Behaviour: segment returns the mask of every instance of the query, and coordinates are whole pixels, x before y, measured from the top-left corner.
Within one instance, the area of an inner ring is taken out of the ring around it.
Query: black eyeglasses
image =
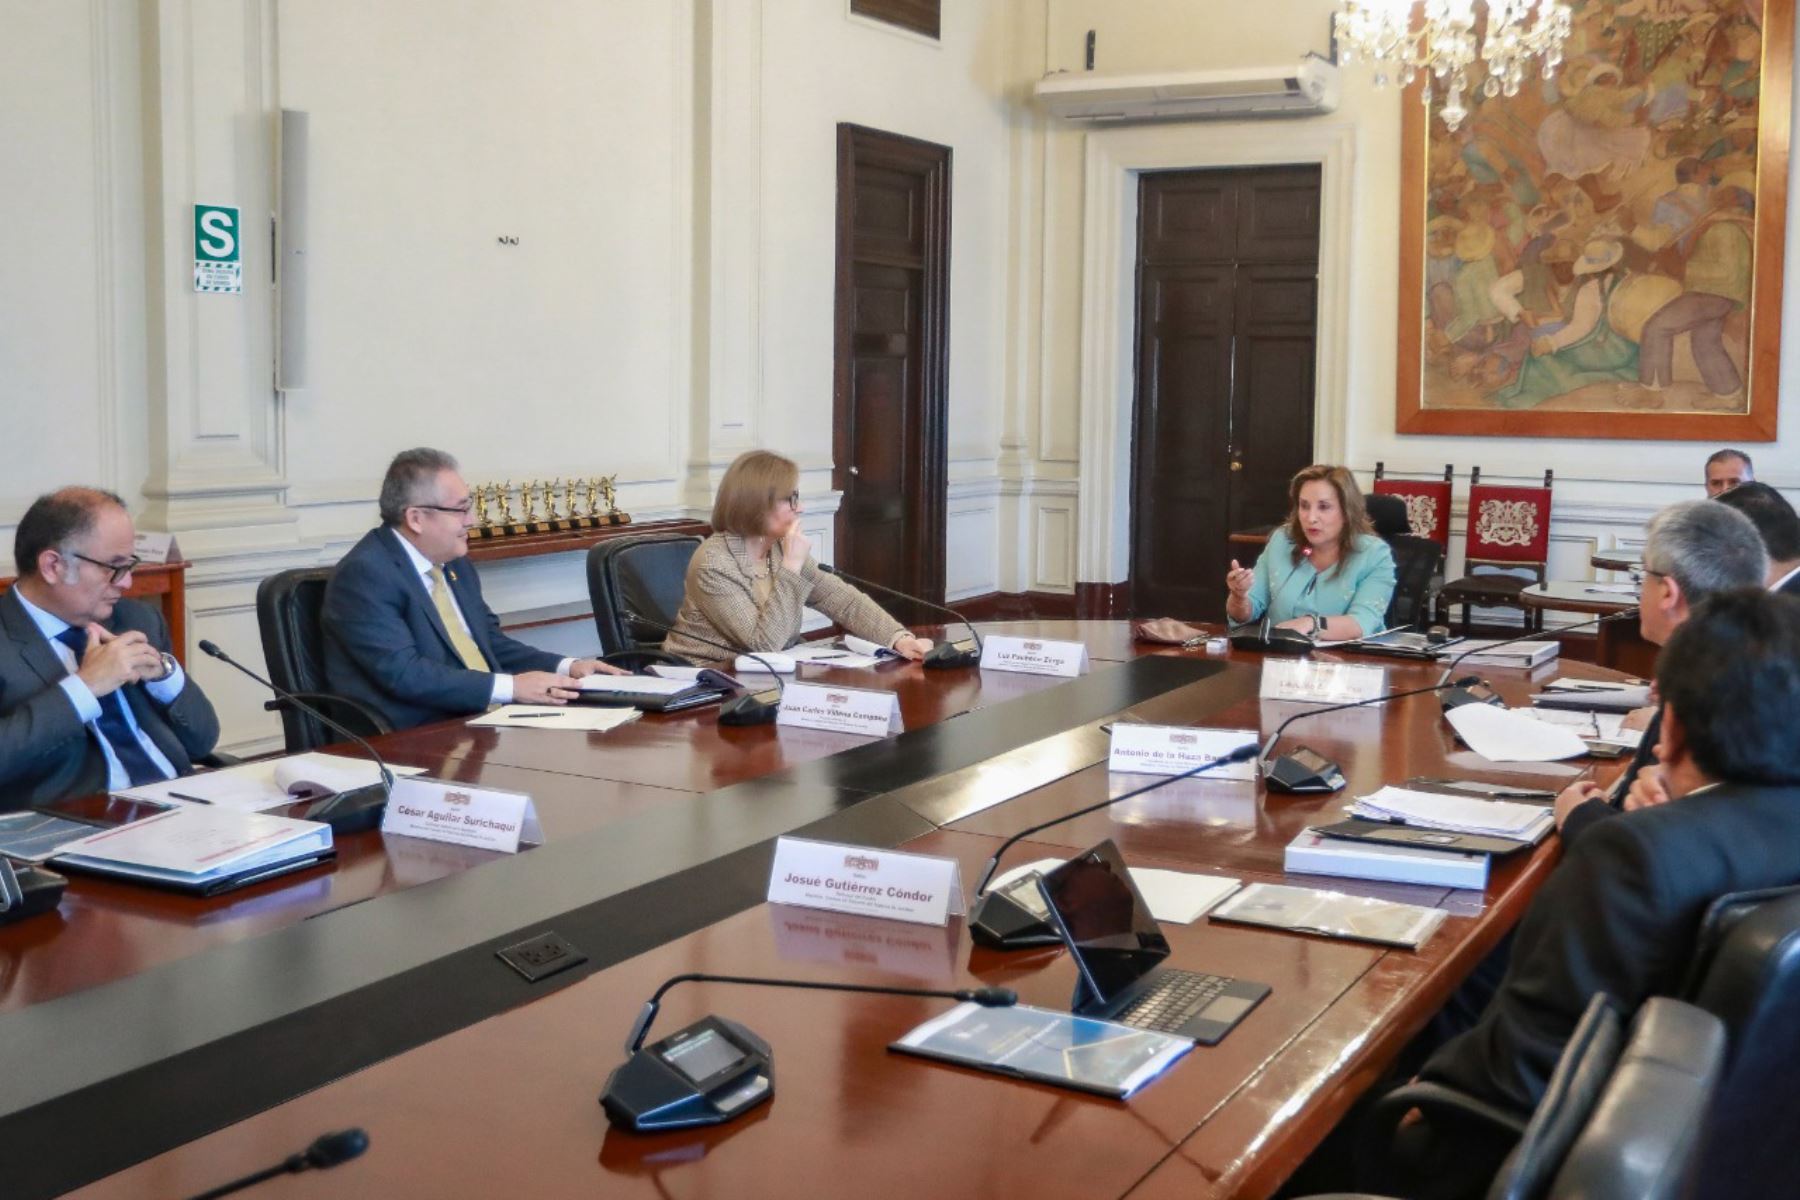
[[[101,568],[110,572],[109,584],[116,584],[124,577],[131,574],[142,562],[141,558],[135,555],[125,562],[120,563],[101,561],[72,551],[72,557]]]
[[[797,490],[790,494],[785,498],[790,507],[797,509],[800,507],[801,499],[801,493]]]
[[[458,506],[446,506],[430,504],[417,504],[410,507],[430,510],[462,516],[466,516],[471,512],[473,501],[469,500]]]

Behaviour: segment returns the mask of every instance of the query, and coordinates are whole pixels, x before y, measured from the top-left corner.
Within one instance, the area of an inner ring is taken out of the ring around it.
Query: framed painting
[[[1777,437],[1778,370],[1794,27],[1793,0],[1569,0],[1574,26],[1561,65],[1549,81],[1534,76],[1515,96],[1483,96],[1478,83],[1459,129],[1449,130],[1412,87],[1404,104],[1397,427],[1398,433],[1769,442]]]

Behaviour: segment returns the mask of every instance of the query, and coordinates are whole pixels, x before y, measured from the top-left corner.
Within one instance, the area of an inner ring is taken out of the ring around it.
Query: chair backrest
[[[659,648],[666,634],[650,625],[627,621],[625,612],[634,611],[664,624],[672,624],[682,603],[687,566],[703,538],[690,534],[650,534],[616,538],[597,543],[589,550],[586,562],[589,591],[603,654]]]
[[[1424,625],[1430,609],[1432,585],[1442,565],[1444,552],[1436,542],[1418,536],[1400,535],[1390,541],[1396,568],[1396,586],[1386,617],[1387,626]]]
[[[1706,1124],[1695,1196],[1744,1200],[1794,1194],[1792,1152],[1787,1140],[1800,1130],[1800,1016],[1800,887],[1724,897],[1707,912],[1697,941],[1699,966],[1687,998],[1724,1021],[1732,1051]]]
[[[323,662],[323,635],[320,616],[332,567],[283,570],[262,580],[255,596],[260,636],[269,677],[278,687],[291,692],[322,692],[327,690]],[[312,717],[287,705],[281,711],[285,740],[290,754],[341,740]]]
[[[1365,498],[1366,509],[1376,535],[1390,542],[1397,536],[1406,535],[1411,532],[1405,501],[1401,497],[1381,494],[1372,494]]]
[[[1449,528],[1453,497],[1453,466],[1447,464],[1443,480],[1394,480],[1385,478],[1385,465],[1378,462],[1371,496],[1391,496],[1400,499],[1406,506],[1407,521],[1412,535],[1433,540],[1447,555],[1449,547]]]
[[[1506,1158],[1489,1189],[1488,1200],[1531,1200],[1542,1195],[1594,1109],[1623,1051],[1624,1038],[1622,1017],[1607,995],[1593,995],[1555,1067],[1543,1096],[1514,1150]]]
[[[1464,550],[1467,563],[1514,565],[1538,568],[1540,579],[1547,563],[1552,506],[1552,472],[1546,471],[1542,488],[1481,485],[1479,466],[1472,474]]]
[[[1653,997],[1639,1009],[1622,1048],[1619,1020],[1604,996],[1593,998],[1519,1144],[1503,1166],[1488,1193],[1488,1200],[1672,1200],[1685,1194],[1694,1174],[1702,1124],[1726,1059],[1726,1034],[1720,1019],[1695,1006],[1673,998]]]

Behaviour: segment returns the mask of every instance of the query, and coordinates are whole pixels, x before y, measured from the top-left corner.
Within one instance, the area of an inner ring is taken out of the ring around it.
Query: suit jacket
[[[1800,786],[1768,787],[1727,785],[1597,823],[1565,850],[1564,859],[1539,890],[1517,928],[1508,968],[1495,996],[1473,1028],[1446,1043],[1427,1062],[1420,1075],[1521,1112],[1530,1111],[1542,1097],[1550,1074],[1591,995],[1603,991],[1630,1011],[1650,996],[1679,994],[1704,909],[1726,893],[1800,883]]]
[[[69,672],[11,588],[0,594],[0,810],[19,809],[72,796],[104,792],[110,783],[105,755],[60,685]],[[132,684],[120,689],[139,726],[180,774],[192,772],[195,760],[211,752],[219,736],[218,716],[191,674],[173,702],[164,707],[142,685]],[[158,608],[133,600],[121,598],[104,626],[115,634],[138,630],[165,653],[172,649],[167,627]]]
[[[466,669],[455,651],[426,586],[394,532],[383,526],[366,534],[338,564],[327,587],[322,612],[325,675],[330,691],[360,702],[383,714],[396,730],[484,710],[492,698],[493,674]],[[473,563],[466,557],[445,565],[448,585],[487,663],[499,672],[556,671],[562,658],[508,637],[485,602]]]
[[[1795,574],[1784,581],[1780,587],[1775,590],[1778,594],[1800,597],[1800,574]]]

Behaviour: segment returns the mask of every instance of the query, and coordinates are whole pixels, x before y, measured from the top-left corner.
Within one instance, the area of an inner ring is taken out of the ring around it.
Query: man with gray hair
[[[1754,523],[1730,506],[1706,500],[1680,503],[1658,512],[1648,525],[1639,613],[1643,638],[1661,647],[1688,618],[1695,606],[1712,596],[1738,589],[1763,587],[1770,566],[1766,550]],[[1556,822],[1565,842],[1577,837],[1595,821],[1663,799],[1654,751],[1660,736],[1660,713],[1651,719],[1630,765],[1609,790],[1585,779],[1564,790],[1555,803]]]
[[[453,456],[435,449],[417,448],[399,453],[389,466],[378,497],[382,526],[366,534],[338,564],[326,591],[322,615],[326,680],[330,690],[379,711],[396,730],[476,712],[493,705],[510,703],[563,704],[578,693],[577,679],[596,672],[623,673],[595,659],[565,659],[507,636],[484,600],[474,565],[467,558],[469,529],[473,526],[472,495]]]
[[[1714,498],[1742,484],[1754,480],[1754,470],[1751,458],[1746,452],[1733,448],[1727,448],[1716,451],[1707,458],[1704,469],[1704,479],[1708,498]]]
[[[43,804],[67,797],[140,786],[191,772],[217,741],[220,726],[211,704],[174,658],[167,626],[157,608],[124,597],[136,566],[134,525],[118,495],[98,489],[71,486],[38,498],[20,519],[13,546],[18,581],[0,596],[0,770],[0,810]]]

